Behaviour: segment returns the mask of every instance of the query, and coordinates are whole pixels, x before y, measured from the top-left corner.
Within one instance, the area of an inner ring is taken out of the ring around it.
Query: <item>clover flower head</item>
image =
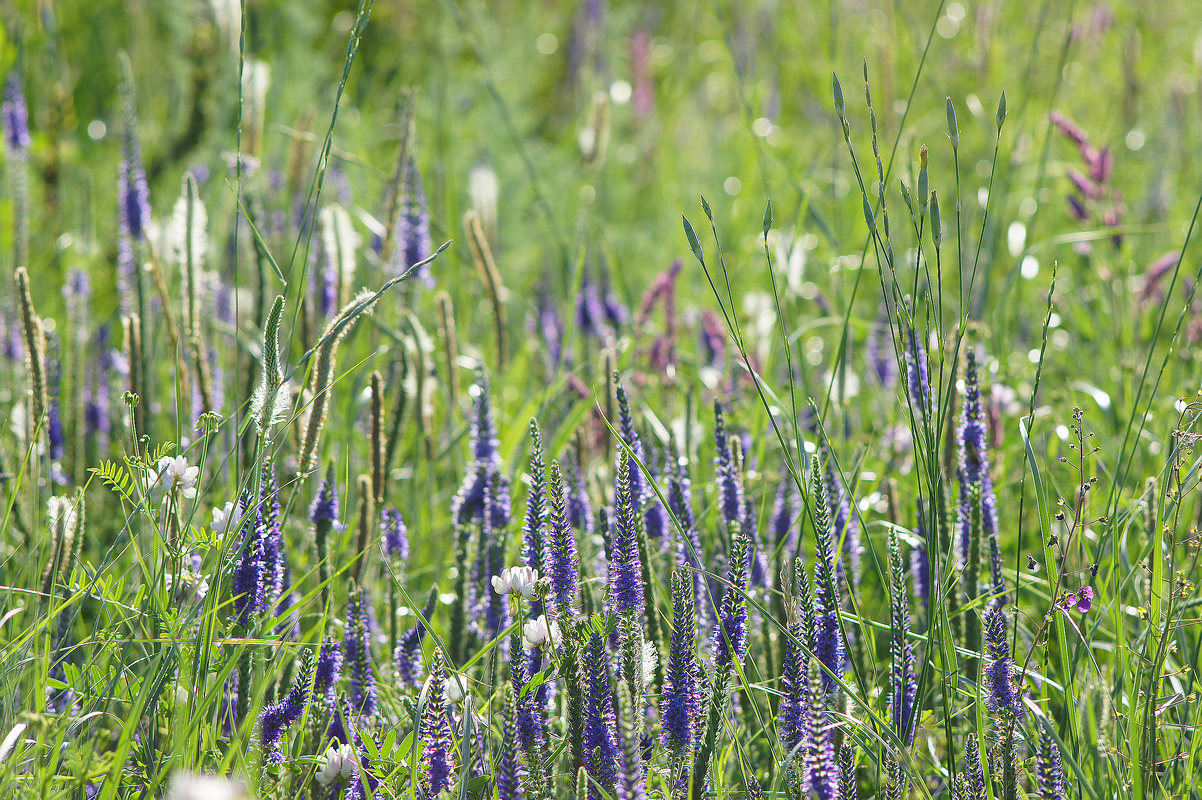
[[[531,648],[541,647],[549,643],[553,646],[558,646],[562,640],[562,635],[558,623],[548,620],[545,614],[533,620],[527,622],[523,629],[523,642],[526,647]]]
[[[177,489],[186,499],[194,499],[197,495],[197,485],[199,477],[199,466],[190,466],[185,456],[164,456],[158,463],[152,482],[151,488],[152,492],[161,491],[166,495]]]
[[[337,747],[331,746],[325,753],[326,763],[316,772],[316,780],[325,787],[339,780],[348,780],[358,771],[358,760],[352,745],[348,743]]]
[[[213,532],[219,536],[223,536],[228,533],[230,528],[237,520],[233,501],[227,501],[224,505],[219,507],[215,506],[212,510],[212,520],[209,526]]]
[[[540,578],[537,570],[526,566],[518,566],[503,569],[500,575],[494,575],[491,579],[492,589],[498,594],[520,594],[523,599],[530,600],[535,594],[536,588]]]

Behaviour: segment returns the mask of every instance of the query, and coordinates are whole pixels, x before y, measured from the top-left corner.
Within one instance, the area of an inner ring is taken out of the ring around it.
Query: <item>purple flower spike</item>
[[[618,758],[618,746],[615,730],[615,714],[613,704],[613,689],[610,677],[605,643],[600,634],[593,631],[583,654],[582,665],[585,687],[585,718],[583,734],[584,767],[591,779],[612,796],[617,780]],[[589,800],[599,800],[603,796],[596,786],[590,786]]]
[[[619,454],[615,491],[615,508],[613,530],[613,553],[610,574],[610,587],[614,611],[618,613],[635,612],[641,619],[644,609],[644,588],[641,564],[639,556],[634,503],[632,493],[631,474],[638,468],[627,454]]]
[[[547,521],[547,556],[548,570],[551,586],[552,610],[554,616],[574,616],[579,590],[579,562],[575,537],[569,515],[563,478],[558,462],[552,461],[550,467],[550,511]]]
[[[675,754],[690,754],[695,739],[696,721],[700,718],[701,704],[696,648],[697,623],[694,592],[691,578],[680,568],[672,572],[671,582],[673,605],[672,629],[669,658],[661,698],[661,717],[664,744]]]
[[[524,796],[523,786],[524,772],[518,756],[516,713],[514,697],[511,693],[506,707],[500,753],[495,778],[498,800],[521,800]]]
[[[500,471],[499,445],[489,392],[490,388],[487,378],[481,373],[473,390],[475,400],[471,428],[473,462],[468,468],[463,484],[453,503],[452,512],[459,525],[481,520],[486,504],[486,484],[492,483],[495,496],[492,506],[491,523],[494,528],[501,529],[509,524],[511,507],[508,482]]]
[[[1035,769],[1039,800],[1066,800],[1066,787],[1059,747],[1049,732],[1041,727],[1035,754]]]
[[[721,404],[716,400],[714,405],[715,423],[715,455],[714,460],[716,476],[719,487],[723,517],[729,530],[734,531],[742,520],[743,500],[743,487],[731,451]]]
[[[427,632],[426,622],[430,620],[435,608],[437,597],[437,589],[432,589],[421,612],[421,617],[415,625],[400,638],[394,652],[394,661],[398,682],[404,687],[418,687],[421,669],[420,657],[421,653],[421,644]]]
[[[987,701],[989,707],[995,714],[1012,714],[1020,720],[1025,716],[1025,710],[1013,684],[1014,666],[1007,639],[1007,625],[1003,609],[995,606],[986,612],[984,621],[985,625],[984,637],[988,660],[986,671],[987,686],[989,695]]]
[[[381,513],[382,550],[385,556],[402,564],[408,561],[409,555],[409,542],[407,534],[407,527],[399,511],[392,508],[385,508]]]
[[[747,609],[745,597],[748,575],[747,569],[748,541],[737,529],[730,553],[730,562],[718,614],[719,625],[714,634],[714,662],[716,666],[723,667],[742,662],[748,649]]]
[[[840,601],[837,587],[835,558],[831,540],[830,520],[827,511],[822,473],[819,461],[816,456],[812,462],[811,495],[814,499],[814,513],[816,544],[816,553],[814,569],[815,599],[815,611],[814,650],[820,662],[833,674],[842,675],[844,652],[842,634],[839,624]],[[824,670],[822,674],[823,691],[832,692],[836,687],[836,681]]]
[[[401,211],[396,224],[397,251],[403,263],[399,265],[398,272],[402,272],[430,256],[432,251],[429,224],[429,219],[421,174],[414,155],[410,154],[409,158],[405,161],[403,172],[404,194]],[[434,285],[433,278],[426,273],[428,266],[421,269],[423,281],[428,287]]]
[[[312,651],[305,650],[301,668],[289,692],[282,701],[265,706],[260,715],[262,745],[269,764],[280,764],[283,760],[283,753],[280,744],[280,739],[285,731],[300,719],[307,704],[309,684],[313,671]]]
[[[353,585],[350,594],[346,633],[343,645],[346,659],[350,667],[351,685],[351,702],[356,712],[369,717],[377,714],[378,704],[374,672],[371,662],[369,621],[364,590]]]
[[[31,144],[28,122],[28,112],[20,79],[15,71],[7,76],[3,93],[3,103],[0,115],[3,119],[4,139],[9,152],[22,157]]]
[[[421,761],[425,772],[424,787],[428,796],[432,798],[453,787],[456,770],[456,761],[451,734],[451,717],[446,698],[446,675],[442,652],[439,648],[435,651],[420,728],[420,739],[424,743]]]
[[[547,512],[546,495],[545,463],[542,448],[541,434],[536,420],[532,419],[530,423],[531,447],[529,463],[530,483],[522,530],[523,538],[522,559],[526,566],[541,573],[545,572],[544,561],[546,546],[544,542],[545,517]]]
[[[320,697],[324,706],[329,713],[333,714],[336,709],[336,687],[341,676],[343,660],[342,648],[339,642],[328,640],[323,641],[314,672],[314,697]]]

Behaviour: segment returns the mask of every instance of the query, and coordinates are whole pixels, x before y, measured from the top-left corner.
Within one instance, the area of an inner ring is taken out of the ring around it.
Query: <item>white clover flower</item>
[[[516,593],[521,595],[523,599],[530,600],[534,595],[535,589],[539,579],[538,571],[526,566],[519,566],[503,569],[500,575],[491,577],[492,588],[498,594],[507,594]]]
[[[234,510],[234,502],[228,501],[221,507],[214,507],[212,510],[212,520],[209,526],[213,532],[219,536],[223,536],[229,532],[230,528],[237,520],[238,516]]]
[[[351,744],[346,744],[336,748],[332,746],[325,753],[326,763],[316,772],[316,780],[325,787],[339,779],[346,780],[352,777],[358,769],[359,765],[355,750]]]
[[[209,583],[205,578],[196,572],[189,570],[181,571],[177,588],[174,574],[169,572],[164,574],[165,587],[177,603],[198,605],[204,601],[210,588]]]
[[[545,614],[533,620],[527,622],[523,629],[523,643],[528,648],[534,648],[543,646],[549,643],[553,646],[559,646],[562,640],[561,632],[557,623],[553,621],[549,622]]]
[[[467,693],[467,688],[464,676],[453,672],[448,672],[446,676],[445,689],[445,694],[448,701],[452,703],[458,703],[462,701]]]
[[[187,773],[180,773],[173,777],[166,795],[167,800],[240,800],[246,796],[242,785],[220,777]]]
[[[185,456],[170,457],[165,455],[158,463],[155,476],[152,480],[151,491],[164,491],[164,496],[177,489],[187,499],[195,498],[197,494],[196,486],[199,478],[199,467],[189,465]]]

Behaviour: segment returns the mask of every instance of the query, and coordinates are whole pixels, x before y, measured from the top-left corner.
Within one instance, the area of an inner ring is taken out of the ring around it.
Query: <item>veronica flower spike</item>
[[[677,754],[690,755],[695,737],[696,723],[701,713],[701,701],[696,650],[697,623],[693,583],[682,568],[672,572],[671,582],[673,605],[672,629],[669,658],[661,698],[660,710],[664,745]]]
[[[378,703],[374,672],[371,661],[370,645],[371,641],[364,589],[352,585],[349,602],[346,635],[344,642],[345,659],[350,668],[351,688],[351,700],[355,711],[365,716],[374,716],[378,709]]]
[[[831,539],[830,520],[827,511],[822,471],[819,461],[816,456],[812,462],[812,480],[811,495],[814,499],[814,521],[816,541],[816,553],[814,569],[815,598],[814,649],[819,660],[824,666],[822,683],[824,691],[831,692],[836,688],[836,682],[832,675],[842,675],[844,653],[842,635],[839,622],[840,603],[836,581],[835,557]]]
[[[549,513],[547,521],[546,560],[550,581],[550,608],[556,616],[574,616],[579,592],[579,561],[573,527],[570,521],[565,485],[558,461],[551,461],[549,472]]]
[[[261,712],[260,721],[262,745],[269,764],[280,764],[284,757],[279,743],[283,733],[301,717],[307,704],[310,680],[313,674],[314,659],[311,650],[303,650],[301,666],[290,690],[284,699],[278,702],[265,706]]]
[[[428,796],[432,798],[453,787],[456,773],[456,758],[451,735],[451,720],[446,698],[446,674],[441,650],[437,649],[434,654],[421,722],[419,739],[423,742],[421,765],[424,771],[424,788]]]

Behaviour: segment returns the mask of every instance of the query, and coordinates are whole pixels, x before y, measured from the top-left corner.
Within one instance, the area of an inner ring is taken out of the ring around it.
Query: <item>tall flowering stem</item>
[[[970,347],[967,352],[965,374],[965,393],[957,438],[959,446],[958,461],[961,503],[958,518],[960,552],[963,563],[970,569],[979,569],[980,564],[969,562],[971,509],[966,503],[971,486],[980,485],[981,531],[985,537],[996,537],[996,502],[989,470],[988,447],[975,350]]]
[[[456,757],[451,734],[451,715],[446,696],[446,686],[447,678],[441,649],[435,649],[426,698],[420,723],[420,739],[423,743],[421,762],[423,770],[423,787],[428,797],[432,798],[453,787],[456,770]]]
[[[1048,730],[1041,728],[1035,754],[1035,773],[1039,800],[1066,800],[1066,787],[1060,751],[1058,746]]]
[[[532,419],[530,425],[531,446],[529,464],[530,482],[522,530],[522,557],[524,565],[542,574],[546,573],[544,557],[548,548],[544,540],[545,520],[547,509],[547,490],[541,434],[536,420]],[[531,611],[531,615],[537,617],[542,611],[536,604]]]
[[[327,713],[334,714],[336,710],[336,695],[337,685],[341,677],[343,658],[342,648],[340,643],[326,639],[322,643],[320,651],[316,661],[313,680],[314,688],[314,697],[321,702]]]
[[[732,452],[721,404],[715,400],[714,408],[715,420],[715,449],[714,464],[721,500],[721,507],[723,518],[729,530],[734,530],[742,521],[743,499],[743,487]]]
[[[310,510],[310,520],[313,526],[315,547],[318,566],[318,574],[321,584],[323,606],[329,607],[330,571],[328,545],[329,534],[339,525],[339,507],[338,498],[331,479],[332,468],[327,470],[320,483],[313,503]]]
[[[824,691],[829,693],[835,690],[837,683],[833,675],[841,675],[843,671],[844,648],[839,619],[840,602],[836,580],[835,558],[831,540],[830,521],[827,510],[822,472],[819,461],[816,456],[811,464],[812,485],[811,495],[814,500],[814,520],[816,541],[815,572],[814,581],[816,588],[814,646],[815,653],[824,667],[822,681]]]
[[[613,692],[604,640],[599,633],[593,631],[584,650],[581,671],[585,687],[585,710],[582,753],[583,765],[592,781],[612,795],[617,779],[618,745],[615,732],[615,717],[613,705]],[[589,800],[599,800],[603,796],[596,786],[590,785]]]
[[[910,607],[901,554],[895,530],[891,528],[889,540],[891,615],[891,638],[890,643],[891,665],[890,713],[894,729],[900,738],[908,744],[913,740],[916,718],[917,681],[915,673],[915,657],[913,644],[910,638]]]
[[[518,742],[516,696],[511,686],[506,700],[499,758],[496,767],[495,781],[498,800],[522,800],[525,796],[523,785],[525,774],[518,757]]]
[[[551,612],[556,617],[572,616],[576,613],[579,591],[579,562],[575,538],[567,504],[565,483],[558,462],[553,460],[550,465],[549,476],[549,513],[547,518],[546,559],[550,581]]]
[[[284,757],[279,743],[283,733],[300,719],[308,702],[309,686],[313,673],[314,660],[311,650],[303,650],[301,667],[288,693],[283,700],[265,706],[261,713],[260,720],[261,740],[268,764],[280,764]]]
[[[639,556],[636,512],[632,487],[632,474],[637,472],[637,466],[632,463],[632,458],[624,453],[619,455],[615,488],[615,502],[613,532],[613,561],[610,572],[610,591],[614,611],[619,614],[632,613],[641,620],[645,611],[643,579]]]
[[[362,588],[352,585],[349,599],[346,634],[343,646],[346,660],[350,667],[351,689],[351,703],[357,713],[368,717],[376,715],[378,708],[378,701],[370,650],[371,637],[365,593]]]
[[[747,610],[745,596],[747,588],[747,559],[748,543],[746,538],[737,528],[730,552],[730,560],[723,594],[719,609],[718,627],[714,634],[713,650],[715,666],[719,669],[741,663],[747,652],[749,641],[747,623]]]
[[[668,664],[660,704],[660,717],[663,730],[663,741],[675,759],[682,760],[691,757],[696,735],[696,721],[700,714],[701,700],[696,649],[697,625],[694,590],[686,570],[678,568],[672,573],[671,582],[673,607],[672,630]]]

